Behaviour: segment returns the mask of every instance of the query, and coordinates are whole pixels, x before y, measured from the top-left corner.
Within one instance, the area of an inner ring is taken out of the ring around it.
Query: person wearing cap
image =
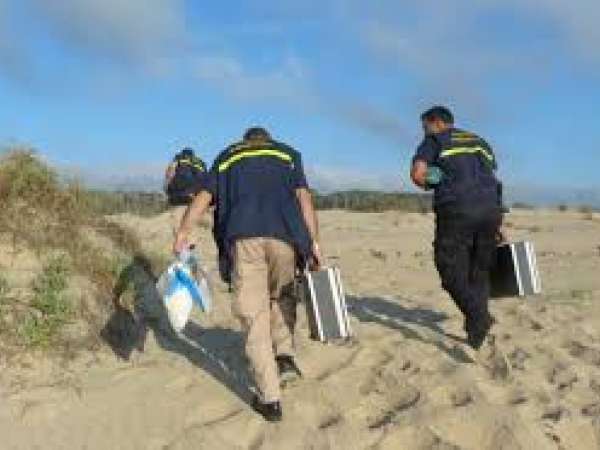
[[[434,251],[435,262],[442,284],[464,316],[468,344],[477,351],[482,347],[494,322],[487,306],[490,294],[489,273],[495,253],[502,217],[502,187],[496,175],[497,164],[495,155],[490,145],[475,133],[455,128],[453,115],[449,109],[439,106],[422,113],[421,120],[425,135],[413,159],[411,177],[415,184],[424,189],[434,191],[434,209],[436,216]]]
[[[259,393],[253,400],[253,408],[268,421],[282,420],[281,395],[281,384],[302,375],[295,362],[293,337],[296,320],[297,299],[294,288],[295,276],[308,265],[318,269],[321,259],[318,241],[318,222],[303,168],[301,154],[288,145],[274,140],[264,128],[255,127],[247,130],[241,141],[229,146],[217,157],[211,170],[211,187],[200,192],[186,212],[174,243],[174,251],[179,252],[187,245],[186,241],[190,231],[210,205],[214,203],[214,236],[219,252],[219,268],[223,280],[233,285],[234,295],[232,310],[241,323],[245,338],[245,349]]]
[[[166,170],[164,181],[164,190],[167,196],[167,203],[169,210],[173,233],[175,234],[178,229],[184,214],[187,208],[192,202],[194,197],[205,183],[208,175],[204,161],[196,155],[193,149],[186,147],[176,154]]]

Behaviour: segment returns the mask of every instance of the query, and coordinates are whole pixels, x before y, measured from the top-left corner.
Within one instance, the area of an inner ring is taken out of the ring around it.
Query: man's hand
[[[173,246],[173,251],[174,255],[178,255],[179,254],[188,248],[189,248],[189,243],[187,237],[185,236],[181,233],[177,233]]]
[[[497,245],[501,245],[506,243],[508,242],[504,228],[501,226],[497,229],[496,234],[496,241]]]
[[[319,271],[322,266],[323,262],[323,258],[320,247],[319,243],[316,241],[314,241],[312,247],[312,258],[309,264],[309,270],[314,271]]]
[[[427,189],[427,173],[428,165],[425,161],[417,160],[413,164],[410,175],[415,185],[423,189]]]

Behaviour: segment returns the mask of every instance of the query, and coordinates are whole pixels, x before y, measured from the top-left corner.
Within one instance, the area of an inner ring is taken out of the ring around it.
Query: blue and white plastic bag
[[[200,266],[198,261],[191,252],[187,251],[179,255],[178,259],[170,265],[157,281],[157,289],[162,298],[170,324],[176,332],[181,332],[189,320],[194,303],[205,313],[210,311],[211,302],[210,289],[206,273]]]

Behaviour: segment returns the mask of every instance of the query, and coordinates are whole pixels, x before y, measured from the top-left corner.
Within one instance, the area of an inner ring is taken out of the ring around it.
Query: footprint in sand
[[[557,423],[563,419],[569,417],[570,415],[569,411],[563,407],[559,405],[554,405],[547,408],[544,412],[541,417],[542,420]]]
[[[574,384],[578,381],[578,375],[568,368],[563,364],[557,364],[553,368],[548,375],[547,379],[551,384],[556,385],[559,391],[563,391],[572,388]]]
[[[451,398],[452,407],[453,406],[457,408],[464,407],[472,403],[474,400],[472,392],[468,389],[459,389],[452,393]]]
[[[382,410],[371,417],[368,423],[368,428],[371,430],[378,430],[382,428],[386,428],[396,422],[401,414],[417,405],[421,398],[421,392],[414,387],[408,385],[398,388],[396,392],[390,393],[388,403],[389,407]],[[384,399],[380,399],[380,404],[385,403]]]
[[[600,350],[587,346],[577,341],[573,341],[566,344],[565,347],[569,352],[571,356],[580,360],[588,364],[593,366],[600,367]]]
[[[591,379],[589,384],[590,388],[595,393],[599,396],[600,396],[600,377],[595,378]]]
[[[589,417],[600,418],[600,402],[595,402],[597,403],[592,403],[587,405],[582,408],[581,412],[583,416]]]
[[[444,440],[439,436],[431,431],[427,430],[427,432],[423,433],[422,443],[419,445],[419,449],[426,450],[461,450],[461,447],[458,446]]]
[[[524,371],[525,369],[525,364],[527,360],[531,358],[530,354],[521,348],[517,347],[516,349],[511,352],[508,356],[509,361],[513,369]]]
[[[338,426],[342,423],[343,419],[343,417],[339,414],[335,414],[326,417],[319,422],[318,429],[321,430],[326,430],[337,427]]]
[[[508,404],[512,406],[516,406],[526,404],[529,399],[525,389],[521,388],[515,388],[509,395],[508,400]]]

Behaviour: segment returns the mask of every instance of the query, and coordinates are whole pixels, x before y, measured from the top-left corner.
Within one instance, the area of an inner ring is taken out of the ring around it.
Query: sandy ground
[[[517,212],[508,217],[511,238],[531,238],[536,244],[545,293],[538,298],[497,300],[491,306],[500,324],[494,329],[499,344],[508,355],[514,370],[508,379],[500,379],[465,357],[461,316],[440,288],[431,258],[432,216],[393,213],[377,214],[321,213],[323,243],[330,262],[341,266],[349,296],[356,339],[343,345],[324,345],[309,341],[305,319],[298,326],[299,361],[306,377],[284,391],[284,422],[274,425],[265,423],[247,407],[248,382],[238,325],[232,317],[226,288],[215,281],[215,310],[209,315],[196,315],[181,337],[171,335],[160,320],[152,320],[144,352],[128,349],[129,362],[115,355],[107,344],[95,354],[85,354],[68,363],[59,364],[33,356],[23,356],[20,367],[0,370],[0,449],[316,449],[444,449],[600,449],[600,217],[586,219],[579,213]],[[139,232],[148,251],[167,254],[172,239],[167,215],[147,220],[125,216],[114,218]],[[152,275],[134,266],[136,294],[146,302],[143,311],[150,318],[159,316],[153,309]],[[199,248],[216,281],[214,250],[207,229]]]

